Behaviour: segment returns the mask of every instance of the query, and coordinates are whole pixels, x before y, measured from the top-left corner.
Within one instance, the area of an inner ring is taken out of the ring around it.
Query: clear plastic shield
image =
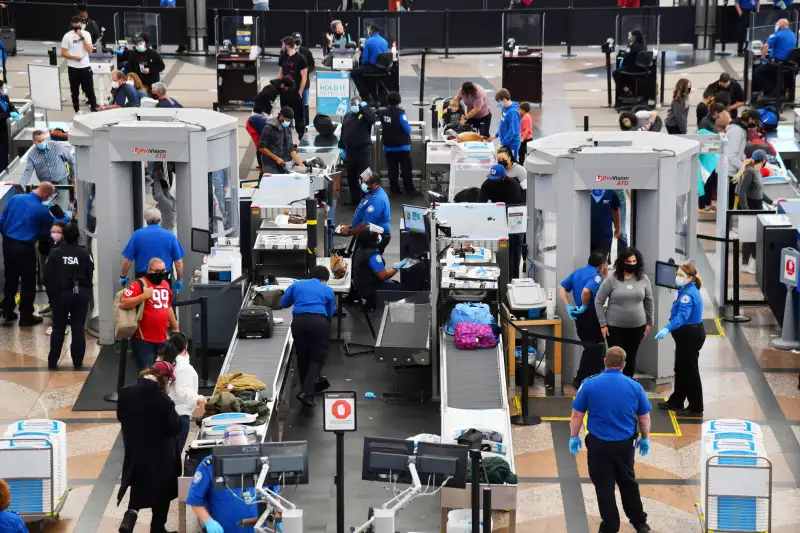
[[[153,13],[124,13],[123,28],[123,36],[129,43],[133,42],[135,36],[145,33],[149,46],[154,49],[160,49],[160,44],[161,26],[160,15]]]
[[[250,16],[223,16],[219,18],[219,30],[217,36],[217,46],[229,46],[234,47],[239,51],[248,52],[252,46],[260,46],[259,36],[258,17]]]
[[[362,37],[368,37],[368,29],[371,24],[377,25],[380,30],[381,35],[386,39],[390,47],[395,42],[399,50],[400,44],[399,37],[400,33],[399,26],[399,19],[386,17],[382,17],[380,18],[362,18]]]
[[[519,13],[508,12],[504,18],[505,28],[505,40],[513,38],[516,46],[541,47],[543,43],[544,15],[537,14]]]
[[[628,36],[631,31],[636,30],[641,31],[645,44],[651,49],[655,49],[659,47],[660,43],[660,16],[652,15],[625,15],[617,17],[616,41],[620,46],[624,48],[624,44],[628,42]]]

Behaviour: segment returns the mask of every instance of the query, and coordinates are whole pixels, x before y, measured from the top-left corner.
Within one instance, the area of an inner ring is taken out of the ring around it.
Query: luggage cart
[[[758,456],[726,454],[710,456],[703,467],[705,471],[705,484],[701,489],[702,502],[695,502],[699,520],[703,533],[719,533],[732,532],[741,533],[752,532],[769,533],[771,529],[772,507],[772,464],[766,457]]]
[[[11,509],[19,514],[25,522],[40,522],[39,531],[44,531],[44,520],[49,518],[58,519],[66,501],[70,488],[66,486],[66,473],[58,470],[64,466],[59,466],[56,460],[56,448],[48,437],[0,437],[0,475],[8,484],[11,490]]]

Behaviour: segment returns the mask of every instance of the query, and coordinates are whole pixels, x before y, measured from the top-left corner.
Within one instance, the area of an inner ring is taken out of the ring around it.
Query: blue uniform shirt
[[[768,39],[766,43],[769,47],[769,52],[772,60],[783,61],[787,60],[790,52],[796,47],[797,38],[790,28],[784,28],[772,34]]]
[[[734,3],[739,4],[740,8],[745,9],[755,9],[756,6],[759,1],[760,0],[736,0]]]
[[[665,327],[671,332],[685,325],[694,325],[702,323],[703,306],[702,297],[699,290],[694,283],[689,283],[678,290],[678,294],[672,305],[670,312],[670,321]]]
[[[286,308],[293,305],[293,315],[308,313],[321,314],[329,318],[334,315],[336,307],[333,289],[314,277],[310,279],[296,280],[286,291],[281,300],[281,307]]]
[[[601,191],[592,191],[590,221],[591,219],[591,235],[590,239],[592,243],[601,244],[607,244],[613,242],[613,232],[612,213],[620,209],[620,201],[615,191],[611,190],[605,190],[601,196],[597,196],[593,193]]]
[[[167,272],[171,271],[173,261],[184,258],[185,252],[176,236],[170,231],[162,228],[157,224],[151,224],[135,231],[121,254],[127,259],[135,262],[135,272],[147,272],[149,260],[157,256],[164,261]]]
[[[28,531],[21,517],[16,512],[9,510],[0,511],[0,530],[4,533],[27,533]]]
[[[237,521],[248,518],[254,518],[259,516],[257,504],[246,504],[243,500],[243,489],[213,489],[212,456],[207,456],[197,468],[185,504],[192,506],[204,506],[213,519],[220,523],[226,533],[253,533],[255,529],[236,526]],[[251,496],[255,496],[255,491],[251,489],[245,489]]]
[[[388,52],[389,50],[388,42],[380,34],[376,33],[365,40],[361,61],[362,64],[374,64],[378,55]]]
[[[562,281],[560,285],[568,292],[572,291],[574,301],[576,306],[582,305],[582,291],[587,288],[592,292],[592,296],[586,310],[594,309],[594,296],[599,288],[603,280],[602,275],[598,272],[597,267],[588,265],[575,271]]]
[[[587,430],[597,438],[607,441],[619,441],[632,438],[636,430],[637,417],[649,413],[652,409],[646,394],[641,385],[618,370],[606,369],[604,372],[584,380],[572,404],[573,409],[582,413],[588,412]]]
[[[56,219],[42,203],[41,198],[34,192],[27,194],[14,195],[9,201],[0,215],[0,233],[5,237],[25,242],[34,242],[47,235],[53,222],[58,220],[67,224],[71,218]]]
[[[389,200],[387,194],[381,187],[378,187],[370,192],[360,201],[353,218],[352,227],[354,228],[358,226],[363,222],[370,223],[382,227],[385,235],[391,235],[391,229],[390,225],[391,219]]]
[[[376,251],[369,259],[368,263],[370,268],[372,272],[376,274],[386,269],[385,261],[380,253]],[[394,283],[391,279],[388,278],[382,282],[385,283]]]

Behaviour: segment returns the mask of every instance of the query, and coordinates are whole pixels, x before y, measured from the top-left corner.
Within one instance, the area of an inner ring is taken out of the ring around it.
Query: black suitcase
[[[274,327],[274,322],[271,308],[263,306],[250,305],[245,307],[239,312],[238,319],[238,338],[245,338],[252,337],[259,338],[271,338]]]
[[[7,8],[5,9],[0,9],[0,38],[6,51],[9,56],[17,56],[17,40],[15,30],[11,25],[10,15]]]

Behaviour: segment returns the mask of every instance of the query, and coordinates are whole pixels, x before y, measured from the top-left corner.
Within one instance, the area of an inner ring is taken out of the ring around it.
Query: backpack
[[[120,309],[120,303],[127,288],[128,287],[124,287],[116,293],[114,300],[114,312],[115,338],[120,339],[133,337],[137,331],[140,331],[140,323],[143,313],[145,302],[134,308],[130,309]],[[143,290],[145,286],[142,280],[136,279],[132,283],[138,283]]]
[[[775,108],[771,106],[767,106],[760,109],[761,117],[761,127],[766,131],[776,131],[778,126],[779,120],[779,116]]]
[[[318,134],[326,137],[334,135],[336,127],[329,115],[321,114],[317,114],[313,120],[313,124]]]
[[[479,324],[468,322],[461,322],[455,326],[455,344],[457,348],[462,349],[469,350],[485,348],[491,348],[497,345],[494,333],[491,326],[487,324]]]
[[[454,335],[456,326],[460,323],[465,322],[476,324],[482,324],[491,325],[495,323],[490,311],[488,304],[471,302],[458,303],[451,312],[450,317],[445,326],[446,333],[450,335]]]

